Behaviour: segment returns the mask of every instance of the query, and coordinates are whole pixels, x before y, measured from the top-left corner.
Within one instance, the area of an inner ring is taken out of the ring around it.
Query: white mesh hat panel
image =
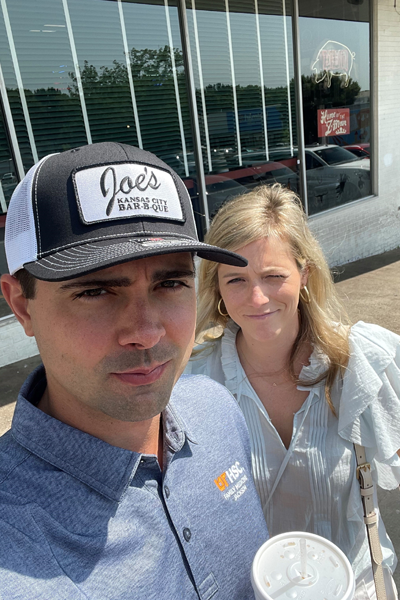
[[[18,185],[14,192],[10,202],[7,214],[5,229],[5,247],[8,266],[10,274],[14,274],[18,270],[22,269],[25,263],[37,260],[37,246],[35,222],[33,212],[33,208],[32,187],[35,179],[35,175],[40,165],[50,156],[46,156],[29,170],[26,176]]]

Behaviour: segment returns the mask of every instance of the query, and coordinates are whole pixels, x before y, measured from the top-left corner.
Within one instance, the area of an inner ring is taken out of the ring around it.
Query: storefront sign
[[[319,50],[315,61],[312,66],[314,73],[315,81],[319,83],[326,79],[327,88],[331,86],[331,81],[333,76],[342,78],[342,83],[343,87],[348,87],[350,75],[352,69],[355,53],[350,51],[348,47],[338,42],[329,40]]]
[[[318,137],[323,137],[339,135],[345,135],[350,133],[350,108],[338,108],[336,109],[320,109],[317,111],[318,115]]]

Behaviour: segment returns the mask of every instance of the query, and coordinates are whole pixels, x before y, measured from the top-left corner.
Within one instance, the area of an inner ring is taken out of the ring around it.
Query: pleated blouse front
[[[379,327],[360,322],[352,328],[350,337],[351,357],[345,377],[335,382],[332,397],[338,417],[330,410],[325,397],[324,384],[298,387],[309,392],[302,408],[294,415],[292,441],[286,449],[265,408],[248,380],[240,362],[236,349],[237,324],[230,322],[219,340],[211,347],[204,343],[204,350],[190,361],[186,372],[205,374],[226,386],[236,398],[245,416],[251,439],[253,474],[271,537],[282,532],[299,530],[313,532],[331,540],[343,550],[349,559],[357,577],[370,563],[369,550],[363,516],[359,487],[355,472],[356,466],[353,442],[366,445],[367,457],[372,466],[375,482],[387,489],[394,489],[400,483],[400,460],[396,453],[400,446],[400,369],[399,337]],[[326,357],[315,349],[299,378],[304,381],[312,380],[326,369]],[[379,529],[385,564],[394,570],[396,559],[393,548],[380,518]]]

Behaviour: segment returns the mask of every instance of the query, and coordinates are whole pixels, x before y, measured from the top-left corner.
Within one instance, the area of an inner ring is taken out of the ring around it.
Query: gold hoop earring
[[[217,309],[219,313],[222,317],[226,317],[229,316],[229,313],[223,313],[221,310],[221,304],[223,301],[222,296],[218,302]]]
[[[304,304],[309,304],[311,300],[310,294],[308,289],[306,285],[300,290],[300,297]]]

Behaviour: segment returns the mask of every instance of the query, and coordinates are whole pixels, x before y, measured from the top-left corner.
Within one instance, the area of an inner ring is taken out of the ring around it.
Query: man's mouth
[[[162,377],[163,374],[170,362],[169,360],[164,363],[150,367],[140,367],[136,369],[112,373],[113,376],[125,383],[136,386],[150,385]]]

